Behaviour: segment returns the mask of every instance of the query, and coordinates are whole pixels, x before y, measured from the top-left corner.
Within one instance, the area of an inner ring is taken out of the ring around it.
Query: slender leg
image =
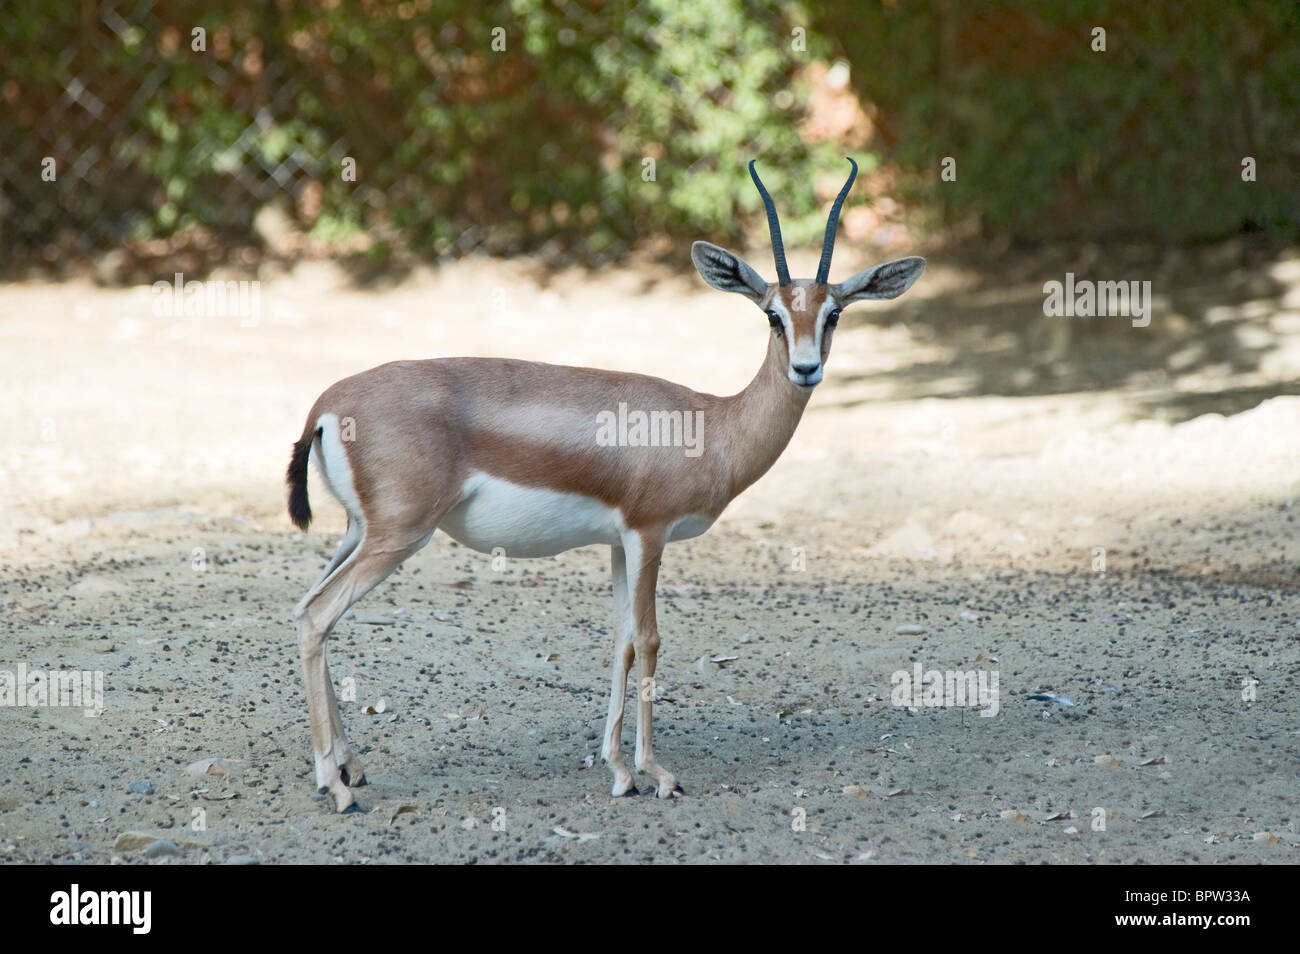
[[[336,552],[313,585],[294,610],[295,619],[300,616],[304,608],[323,588],[329,579],[338,572],[341,566],[349,560],[357,549],[364,535],[362,519],[349,514],[347,530]]]
[[[321,583],[353,553],[363,537],[361,521],[349,515],[346,533],[340,543],[337,551],[323,571],[317,585]]]
[[[668,798],[681,793],[674,776],[659,764],[654,755],[652,745],[654,678],[660,641],[657,629],[655,593],[660,562],[665,542],[665,534],[662,528],[629,532],[624,539],[624,547],[627,552],[628,583],[632,605],[638,710],[635,762],[636,769],[655,778],[657,797]]]
[[[345,738],[326,659],[326,639],[337,621],[348,608],[387,576],[405,559],[427,542],[427,536],[417,541],[379,537],[368,534],[355,551],[303,600],[295,612],[299,625],[300,654],[304,670],[318,790],[332,794],[337,812],[343,812],[355,804],[348,786],[360,784],[364,777],[364,770]]]
[[[602,757],[612,770],[614,782],[611,794],[615,797],[638,794],[631,773],[626,769],[622,756],[622,725],[624,713],[627,677],[634,659],[633,634],[625,550],[620,546],[611,546],[611,569],[614,605],[614,625],[615,647],[612,668],[612,683],[609,708],[604,734]]]

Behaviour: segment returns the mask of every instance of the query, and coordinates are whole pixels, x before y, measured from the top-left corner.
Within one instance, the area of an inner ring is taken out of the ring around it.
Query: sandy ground
[[[284,516],[282,474],[310,403],[332,380],[396,357],[494,354],[649,372],[717,393],[740,389],[760,364],[767,324],[747,303],[658,268],[538,277],[524,264],[469,262],[358,290],[331,265],[309,264],[263,282],[259,320],[155,317],[146,289],[31,283],[0,287],[3,412],[0,446],[0,669],[101,671],[105,708],[0,707],[0,859],[9,862],[841,862],[1296,862],[1299,842],[1300,548],[1300,254],[1246,267],[1201,270],[1207,284],[1161,295],[1149,329],[1074,327],[1042,317],[1042,275],[1004,283],[938,262],[900,303],[856,307],[844,319],[827,375],[787,453],[704,537],[669,548],[660,579],[661,650],[655,750],[688,792],[678,800],[612,799],[598,752],[612,647],[607,552],[597,547],[500,567],[440,535],[338,625],[329,646],[347,731],[368,769],[358,815],[336,816],[314,795],[306,708],[290,611],[338,543],[344,516],[313,475],[313,531],[300,535]],[[892,703],[891,674],[921,668],[997,673],[998,714]],[[1073,706],[1028,697],[1061,693]]]

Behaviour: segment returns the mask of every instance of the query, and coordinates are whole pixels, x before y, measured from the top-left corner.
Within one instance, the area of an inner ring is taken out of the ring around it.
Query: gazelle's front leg
[[[660,765],[654,755],[652,746],[654,678],[660,641],[657,629],[656,604],[657,577],[666,537],[662,527],[651,530],[631,531],[624,536],[629,591],[632,605],[633,641],[636,662],[637,728],[635,759],[636,769],[655,778],[657,797],[668,798],[681,793],[674,776]]]
[[[614,608],[614,627],[615,647],[612,668],[612,682],[609,708],[602,747],[602,757],[613,772],[614,782],[611,794],[615,797],[638,794],[631,774],[626,768],[621,754],[622,726],[625,707],[626,682],[634,657],[632,620],[625,552],[620,545],[611,546],[611,568]]]

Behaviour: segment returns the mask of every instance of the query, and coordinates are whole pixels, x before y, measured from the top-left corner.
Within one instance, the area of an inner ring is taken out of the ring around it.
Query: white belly
[[[462,499],[442,520],[439,527],[460,543],[480,552],[491,553],[499,547],[509,557],[546,557],[577,547],[594,544],[619,544],[625,527],[619,511],[601,501],[581,495],[519,485],[483,474],[476,474],[466,481]]]
[[[713,523],[715,518],[705,515],[696,515],[692,514],[678,519],[668,528],[667,541],[672,542],[696,537],[707,531]]]

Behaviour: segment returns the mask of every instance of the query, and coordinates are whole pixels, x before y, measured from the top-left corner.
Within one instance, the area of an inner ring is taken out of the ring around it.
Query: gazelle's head
[[[766,283],[753,268],[732,252],[702,240],[692,244],[691,258],[704,280],[716,289],[745,295],[766,314],[777,344],[782,346],[788,379],[798,388],[809,391],[822,381],[824,365],[829,355],[832,335],[842,309],[856,301],[866,299],[893,299],[907,290],[925,269],[925,259],[909,256],[861,271],[839,284],[829,284],[829,271],[839,213],[857,173],[857,164],[851,159],[852,172],[836,199],[828,219],[817,278],[792,280],[787,269],[777,212],[751,161],[748,168],[766,208],[778,282]]]

